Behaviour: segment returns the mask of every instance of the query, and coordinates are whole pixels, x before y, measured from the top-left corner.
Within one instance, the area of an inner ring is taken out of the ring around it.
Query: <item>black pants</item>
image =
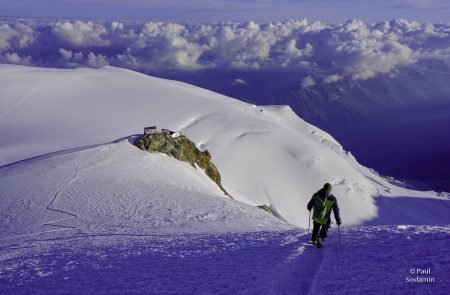
[[[329,223],[325,224],[320,224],[314,221],[313,223],[312,240],[313,241],[314,241],[319,237],[323,238],[322,239],[323,241],[327,237],[327,233],[330,226],[330,224]]]

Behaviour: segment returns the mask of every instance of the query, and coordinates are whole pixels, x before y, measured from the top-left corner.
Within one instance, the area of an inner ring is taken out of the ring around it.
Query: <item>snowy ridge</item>
[[[155,125],[183,132],[197,144],[209,149],[221,174],[224,187],[237,199],[254,206],[268,204],[290,223],[307,228],[307,219],[302,212],[312,194],[327,181],[334,185],[334,192],[340,203],[345,224],[359,224],[377,217],[378,209],[374,197],[385,196],[392,197],[399,196],[444,199],[432,192],[417,192],[396,187],[361,165],[328,134],[298,118],[288,106],[255,106],[186,84],[151,77],[127,70],[109,67],[101,69],[79,69],[69,70],[32,68],[0,64],[1,85],[0,122],[0,136],[9,140],[0,142],[0,157],[5,164],[53,152],[112,141],[140,131],[144,126]]]

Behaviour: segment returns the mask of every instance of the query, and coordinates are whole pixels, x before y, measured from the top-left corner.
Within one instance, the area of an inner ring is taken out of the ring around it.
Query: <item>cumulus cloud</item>
[[[64,48],[60,48],[58,51],[64,59],[69,60],[71,59],[73,55],[72,51],[66,50]]]
[[[55,37],[60,38],[64,42],[66,42],[70,45],[78,47],[95,46],[104,46],[110,44],[109,40],[103,37],[108,33],[106,29],[103,25],[99,24],[95,24],[91,22],[85,22],[79,21],[71,22],[65,21],[67,22],[59,22],[52,24],[52,32]]]
[[[97,68],[109,65],[109,64],[105,56],[101,55],[95,55],[95,54],[91,52],[88,54],[88,58],[87,62],[88,66],[95,68]]]
[[[235,79],[232,81],[232,85],[235,86],[240,85],[244,85],[248,83],[244,80],[240,78],[236,78],[238,79]]]
[[[24,24],[18,22],[10,24],[6,23],[0,23],[0,51],[7,50],[11,48],[23,48],[30,45],[34,40],[34,32],[33,28]]]
[[[308,77],[303,78],[301,82],[301,87],[304,88],[316,85],[315,79],[310,76],[306,76]]]
[[[251,21],[242,23],[186,24],[167,22],[148,22],[142,23],[71,21],[18,21],[8,20],[0,21],[0,57],[2,62],[60,67],[71,67],[75,65],[94,67],[110,65],[150,72],[160,72],[170,70],[192,71],[205,69],[294,70],[304,73],[299,77],[300,84],[306,87],[319,83],[333,83],[345,78],[354,79],[368,79],[380,73],[388,73],[398,66],[412,64],[422,59],[439,59],[450,60],[450,24],[420,23],[401,19],[371,24],[356,20],[338,24],[328,24],[321,22],[311,22],[303,19],[263,24],[259,24]]]
[[[335,82],[337,82],[343,79],[343,77],[337,74],[332,74],[334,75],[330,75],[324,78],[323,82],[327,84]]]
[[[6,52],[7,53],[0,54],[0,61],[1,63],[5,63],[21,65],[32,65],[32,60],[30,56],[20,56],[16,53],[12,53]]]

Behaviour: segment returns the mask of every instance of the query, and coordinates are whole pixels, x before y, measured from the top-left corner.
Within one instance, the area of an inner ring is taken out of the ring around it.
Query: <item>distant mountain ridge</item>
[[[360,81],[347,80],[300,89],[296,93],[274,99],[274,104],[283,102],[292,106],[294,110],[307,121],[333,134],[347,149],[352,151],[362,163],[376,169],[382,173],[405,179],[415,179],[432,182],[437,190],[448,190],[445,180],[450,178],[450,171],[442,163],[450,163],[450,137],[445,136],[444,126],[450,126],[450,68],[443,63],[431,61],[411,66],[401,67],[388,74],[380,75],[368,80]]]

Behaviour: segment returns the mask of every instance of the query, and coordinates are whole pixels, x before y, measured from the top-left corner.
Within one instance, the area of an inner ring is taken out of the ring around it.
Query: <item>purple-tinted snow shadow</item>
[[[305,241],[307,237],[298,231],[282,232],[267,232],[206,235],[149,236],[111,235],[80,236],[71,238],[22,242],[19,247],[0,248],[0,294],[309,294],[393,294],[440,294],[440,290],[448,290],[449,283],[448,252],[450,239],[447,232],[427,226],[398,227],[400,226],[369,226],[342,228],[340,234],[333,228],[322,249],[317,249]],[[426,269],[431,267],[436,281],[431,284],[406,284],[405,279],[411,269]]]
[[[309,293],[326,295],[371,294],[392,294],[396,295],[411,294],[447,294],[450,286],[450,236],[448,232],[448,226],[411,225],[407,226],[397,225],[387,225],[383,226],[362,226],[341,228],[341,243],[338,242],[338,233],[336,229],[332,229],[330,236],[325,243],[326,256],[324,260],[325,267],[321,267],[316,275],[316,278],[327,278],[315,283]]]
[[[294,231],[281,233],[254,233],[210,235],[150,236],[146,237],[128,236],[103,236],[75,238],[31,242],[28,248],[9,248],[0,250],[0,257],[10,256],[0,261],[0,282],[2,294],[152,294],[307,294],[315,272],[314,267],[320,265],[316,259],[321,259],[321,254],[314,248],[308,246],[298,251],[306,242],[306,237]],[[316,252],[303,262],[311,265],[302,265],[294,258],[309,252]]]
[[[380,196],[375,198],[378,209],[378,217],[364,223],[364,225],[446,225],[450,224],[450,200],[444,200],[420,198],[408,197],[386,197]]]

